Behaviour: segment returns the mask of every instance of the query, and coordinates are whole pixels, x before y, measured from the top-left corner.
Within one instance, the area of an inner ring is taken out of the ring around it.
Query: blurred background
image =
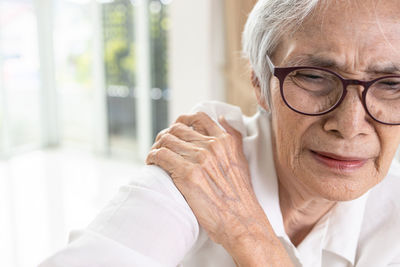
[[[119,186],[126,183],[139,169],[157,133],[168,126],[179,114],[187,112],[198,102],[206,100],[219,100],[239,105],[248,116],[254,113],[256,105],[249,79],[250,75],[248,64],[241,56],[240,37],[247,15],[256,0],[0,0],[0,267],[32,267],[65,245],[71,230],[85,227],[116,192]]]

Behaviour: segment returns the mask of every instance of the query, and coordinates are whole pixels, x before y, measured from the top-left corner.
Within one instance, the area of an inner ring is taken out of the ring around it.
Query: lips
[[[345,156],[329,153],[328,152],[314,151],[311,150],[313,157],[320,163],[332,169],[340,170],[341,171],[353,171],[357,170],[363,166],[368,160],[368,158],[357,157],[351,156]]]

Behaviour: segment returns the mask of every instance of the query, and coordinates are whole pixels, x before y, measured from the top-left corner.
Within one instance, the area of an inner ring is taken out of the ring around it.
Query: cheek
[[[379,157],[377,166],[378,168],[378,172],[381,173],[386,174],[389,168],[398,148],[400,141],[400,126],[384,126],[378,128],[378,133],[380,141],[381,149]]]
[[[280,166],[293,170],[299,164],[298,160],[302,149],[302,139],[310,124],[309,120],[313,117],[307,117],[290,110],[283,101],[278,90],[271,92],[272,104],[272,125],[276,149],[274,149]]]

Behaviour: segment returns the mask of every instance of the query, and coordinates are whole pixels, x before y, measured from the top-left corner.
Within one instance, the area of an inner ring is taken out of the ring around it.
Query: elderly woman
[[[252,80],[261,110],[251,118],[243,116],[238,108],[219,103],[209,103],[198,105],[196,114],[182,116],[169,128],[160,133],[147,159],[147,165],[133,183],[124,187],[116,198],[85,231],[79,234],[69,246],[48,260],[43,266],[226,266],[400,266],[400,177],[393,161],[400,139],[400,7],[398,0],[358,0],[336,1],[300,0],[260,0],[250,15],[243,36],[244,51],[249,58],[253,70]]]

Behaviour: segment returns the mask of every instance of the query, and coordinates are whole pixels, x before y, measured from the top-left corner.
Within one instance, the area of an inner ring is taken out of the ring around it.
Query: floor
[[[70,149],[57,150],[37,151],[15,157],[6,161],[0,161],[0,266],[15,267],[29,267],[36,266],[45,258],[66,244],[69,232],[73,229],[84,228],[107,202],[117,191],[120,185],[126,184],[135,172],[140,169],[140,164],[133,161],[124,161],[96,156],[90,153]]]

